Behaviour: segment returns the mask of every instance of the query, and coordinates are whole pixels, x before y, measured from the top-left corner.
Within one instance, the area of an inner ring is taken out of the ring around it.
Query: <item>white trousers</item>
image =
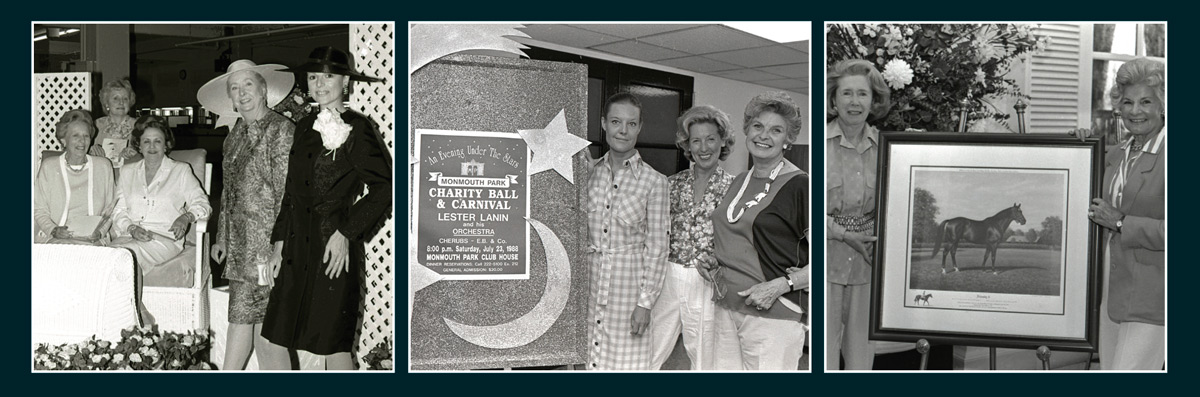
[[[687,268],[675,263],[669,263],[661,293],[652,311],[650,330],[652,349],[651,369],[659,369],[670,355],[680,334],[682,333],[684,346],[691,363],[691,370],[713,370],[713,351],[716,338],[714,328],[713,316],[712,287],[700,276],[695,268]]]
[[[799,361],[802,356],[806,329],[802,322],[791,320],[773,319],[749,315],[715,306],[714,315],[717,335],[715,365],[717,370],[752,370],[775,371],[794,371],[798,369]]]
[[[845,358],[847,370],[872,370],[875,353],[874,342],[868,341],[870,302],[870,284],[854,285],[845,285],[826,282],[828,309],[826,327],[826,357],[825,371],[835,371],[839,369],[840,358]]]

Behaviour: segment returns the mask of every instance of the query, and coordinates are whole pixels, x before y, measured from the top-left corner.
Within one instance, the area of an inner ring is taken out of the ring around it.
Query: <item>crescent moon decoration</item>
[[[530,38],[527,34],[516,29],[525,27],[519,24],[414,24],[409,31],[411,54],[410,52],[409,71],[410,75],[428,63],[450,54],[470,50],[478,52],[507,53],[525,56],[522,50],[527,47],[509,38],[514,37]]]
[[[462,324],[446,318],[442,318],[452,331],[461,338],[476,345],[496,349],[514,348],[528,344],[541,337],[561,315],[567,304],[570,290],[571,270],[567,253],[557,235],[545,225],[531,218],[525,218],[537,231],[545,249],[547,261],[547,280],[545,289],[541,299],[530,312],[509,322],[491,326],[476,326]]]

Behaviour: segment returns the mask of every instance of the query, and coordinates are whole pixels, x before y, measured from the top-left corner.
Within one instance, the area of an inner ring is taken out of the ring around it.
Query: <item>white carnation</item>
[[[896,90],[901,89],[912,82],[914,76],[913,71],[909,65],[905,61],[898,59],[893,59],[886,64],[882,75],[889,86]]]
[[[352,128],[351,126],[343,121],[338,114],[327,108],[322,108],[314,124],[313,129],[319,132],[322,138],[323,145],[325,149],[332,151],[340,147],[347,139]]]

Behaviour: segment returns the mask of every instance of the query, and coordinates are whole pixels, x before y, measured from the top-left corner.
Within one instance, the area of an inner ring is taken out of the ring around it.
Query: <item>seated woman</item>
[[[130,249],[134,254],[146,286],[174,286],[190,281],[187,267],[163,265],[183,250],[184,236],[190,224],[209,215],[211,210],[207,195],[188,164],[169,159],[166,154],[174,144],[174,138],[165,120],[157,116],[143,116],[137,120],[133,131],[134,143],[144,157],[142,160],[124,165],[121,170],[121,177],[117,187],[117,200],[113,213],[114,230],[118,235],[110,245]]]
[[[64,114],[56,126],[56,135],[65,151],[61,154],[43,158],[35,180],[34,209],[35,231],[35,243],[101,244],[103,223],[92,226],[93,222],[110,214],[114,201],[114,178],[111,163],[103,157],[87,155],[95,131],[91,117],[84,109],[75,109]],[[90,230],[71,230],[67,224],[74,224],[77,228],[85,223]],[[90,222],[78,222],[90,218]]]

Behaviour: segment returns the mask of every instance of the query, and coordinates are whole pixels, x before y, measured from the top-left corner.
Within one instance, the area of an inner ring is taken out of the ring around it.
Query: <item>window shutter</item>
[[[1089,128],[1091,123],[1087,115],[1090,111],[1089,96],[1080,94],[1090,92],[1091,58],[1091,25],[1042,24],[1033,32],[1050,37],[1050,44],[1046,50],[1031,57],[1029,94],[1031,98],[1028,110],[1028,131],[1032,133],[1064,133],[1075,128]]]

